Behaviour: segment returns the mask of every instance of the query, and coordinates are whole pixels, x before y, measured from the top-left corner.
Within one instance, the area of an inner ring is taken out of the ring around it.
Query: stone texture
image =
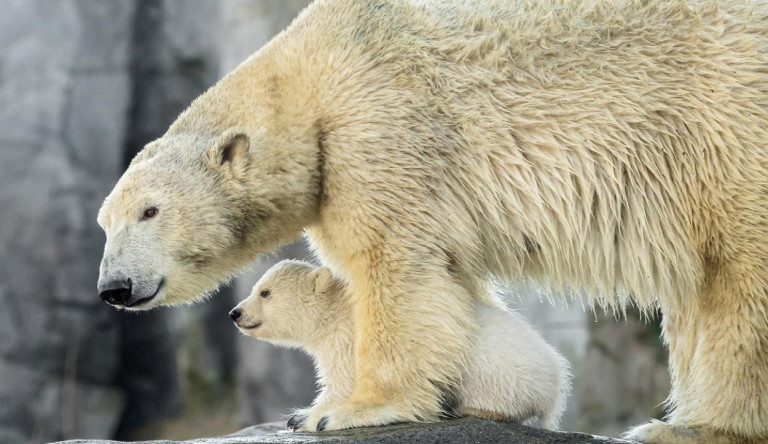
[[[0,111],[1,138],[5,141],[23,141],[40,143],[47,138],[54,137],[61,129],[61,121],[65,106],[69,83],[72,78],[71,70],[80,52],[76,43],[83,24],[72,1],[48,2],[41,0],[32,0],[23,2],[7,2],[0,19],[1,38],[0,55]]]
[[[221,47],[223,72],[229,72],[271,39],[275,35],[287,27],[300,11],[312,2],[308,0],[255,1],[249,0],[221,0],[223,24],[222,35],[224,39]]]
[[[133,18],[135,7],[134,2],[107,2],[96,0],[77,0],[73,2],[81,21],[90,25],[82,28],[77,40],[78,45],[81,49],[74,63],[78,71],[83,72],[125,71],[128,66],[133,20],[125,20],[126,16]],[[58,17],[52,14],[52,20]]]
[[[68,106],[63,115],[64,123],[62,139],[67,146],[72,161],[83,168],[97,168],[96,174],[108,174],[114,177],[119,175],[123,169],[122,145],[126,134],[127,114],[130,103],[129,86],[129,73],[124,69],[111,72],[84,72],[74,76],[70,87]],[[108,106],[102,106],[103,98],[113,96],[115,100]],[[105,147],[121,147],[117,149],[105,149]]]
[[[129,100],[124,69],[128,54],[124,35],[119,31],[130,25],[134,7],[128,2],[102,2],[99,15],[86,13],[83,1],[61,1],[31,0],[6,4],[0,19],[0,205],[0,250],[4,252],[0,268],[0,441],[17,443],[42,442],[71,437],[104,437],[112,435],[126,398],[112,383],[121,361],[118,352],[120,336],[119,313],[105,306],[94,293],[104,238],[93,217],[99,204],[116,180],[121,167],[120,153],[125,133],[124,118]],[[108,49],[94,52],[93,35]],[[104,34],[96,31],[107,27],[117,32]]]
[[[312,443],[335,444],[372,444],[431,443],[450,444],[454,443],[495,444],[610,444],[630,443],[628,441],[598,437],[584,434],[555,432],[512,424],[499,423],[472,418],[463,418],[432,424],[401,424],[383,427],[354,429],[345,431],[313,434],[294,433],[286,430],[274,432],[281,424],[267,424],[250,428],[226,437],[196,439],[183,442],[190,444],[307,444]],[[66,442],[69,444],[107,444],[116,442],[80,440]],[[173,441],[147,441],[140,444],[171,444]]]
[[[140,313],[120,313],[119,321],[121,341],[116,351],[120,357],[120,364],[113,383],[120,388],[125,398],[124,405],[116,427],[109,436],[118,439],[133,439],[144,427],[177,415],[182,411],[183,395],[179,377],[176,352],[177,346],[168,323],[170,309],[161,309]]]

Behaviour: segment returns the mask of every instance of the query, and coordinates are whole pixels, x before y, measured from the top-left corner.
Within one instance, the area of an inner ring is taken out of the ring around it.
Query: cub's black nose
[[[112,305],[125,305],[131,296],[132,284],[130,279],[113,279],[115,280],[100,281],[98,284],[99,295],[102,300]]]
[[[238,308],[234,308],[229,312],[229,316],[233,321],[237,321],[240,317],[242,313],[242,310]]]

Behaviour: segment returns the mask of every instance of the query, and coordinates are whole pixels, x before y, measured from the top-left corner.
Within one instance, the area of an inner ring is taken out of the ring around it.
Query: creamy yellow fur
[[[320,0],[304,11],[292,26],[191,104],[164,136],[139,155],[104,204],[99,219],[108,234],[102,273],[132,274],[141,282],[166,277],[165,289],[141,308],[193,300],[263,253],[299,235],[303,227],[325,265],[349,282],[357,336],[355,389],[350,399],[326,409],[329,429],[436,418],[443,389],[452,385],[464,367],[473,326],[471,305],[489,277],[510,280],[526,277],[586,290],[594,301],[619,306],[631,300],[643,307],[660,306],[665,315],[664,327],[673,378],[670,422],[641,426],[632,436],[659,443],[697,442],[685,429],[720,436],[721,442],[759,442],[768,438],[768,241],[768,36],[768,13],[764,4],[738,1],[478,0]],[[136,222],[141,204],[162,201],[155,220]],[[230,150],[231,131],[243,135],[241,149]]]

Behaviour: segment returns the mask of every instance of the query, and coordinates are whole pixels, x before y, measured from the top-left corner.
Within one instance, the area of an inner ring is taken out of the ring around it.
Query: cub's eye
[[[270,290],[262,290],[260,293],[260,295],[261,297],[266,298],[270,296]]]
[[[152,218],[156,216],[159,210],[155,207],[150,207],[146,209],[145,209],[142,215],[142,220],[146,220]]]

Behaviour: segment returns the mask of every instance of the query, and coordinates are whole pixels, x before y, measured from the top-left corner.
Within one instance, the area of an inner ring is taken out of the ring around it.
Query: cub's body
[[[456,402],[455,409],[458,414],[505,421],[526,422],[537,421],[543,428],[556,429],[564,407],[570,379],[567,361],[550,345],[518,314],[499,307],[476,302],[474,307],[477,327],[463,376],[452,391]],[[326,269],[295,261],[284,261],[271,268],[256,285],[250,296],[233,310],[238,325],[244,333],[279,345],[296,346],[308,352],[315,360],[321,391],[313,404],[317,406],[341,402],[352,393],[354,378],[354,333],[351,307],[343,294],[345,286]],[[293,422],[300,429],[308,411],[298,411]]]

